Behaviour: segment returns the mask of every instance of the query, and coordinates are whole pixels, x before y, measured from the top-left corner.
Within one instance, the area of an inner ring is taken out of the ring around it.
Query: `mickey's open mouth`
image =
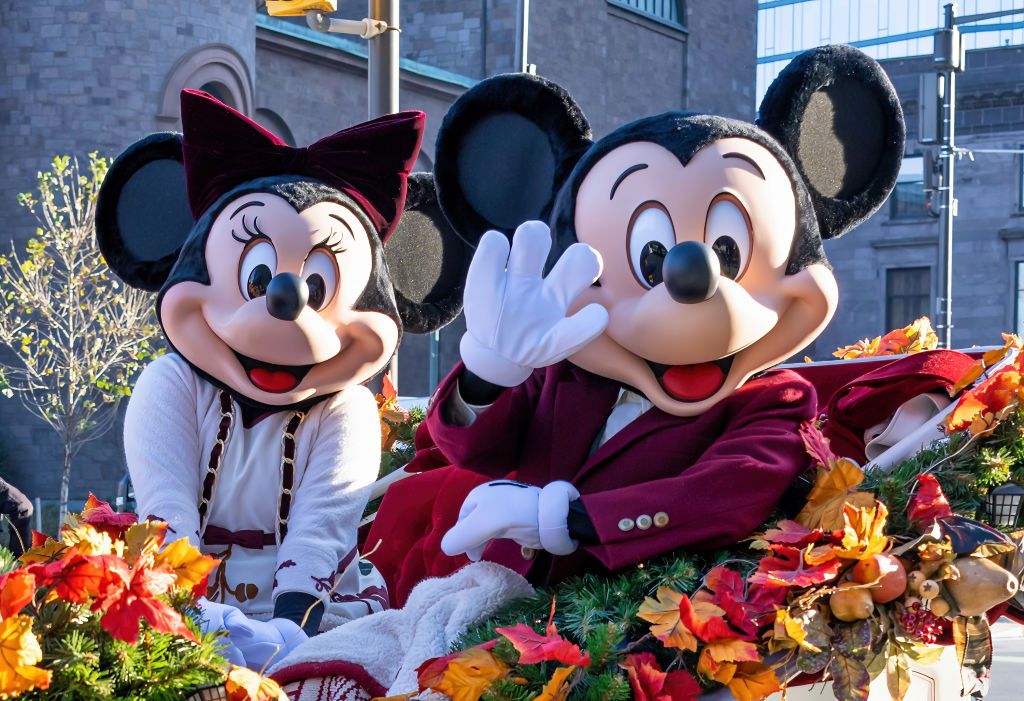
[[[723,386],[731,368],[735,354],[721,359],[702,363],[686,365],[666,365],[647,361],[663,389],[672,397],[680,401],[697,402],[711,397]]]
[[[309,371],[313,368],[315,364],[296,366],[280,365],[268,363],[244,356],[235,352],[236,357],[245,371],[250,382],[260,390],[272,393],[282,393],[287,392],[297,387]]]

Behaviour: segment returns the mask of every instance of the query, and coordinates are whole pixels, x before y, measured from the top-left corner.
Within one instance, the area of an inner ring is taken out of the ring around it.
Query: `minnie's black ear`
[[[578,159],[591,144],[589,124],[579,107],[562,87],[541,78],[526,74],[506,74],[483,80],[460,97],[446,114],[438,135],[435,157],[435,177],[439,202],[449,222],[472,245],[489,229],[497,229],[509,234],[522,222],[533,219],[546,220],[557,191]]]
[[[405,330],[414,333],[427,333],[441,328],[456,318],[462,309],[463,288],[472,250],[448,223],[437,202],[432,173],[414,173],[409,177],[405,208],[396,228],[384,245],[384,253],[393,284],[398,309]]]
[[[96,214],[96,234],[100,249],[107,263],[124,282],[131,286],[153,291],[159,290],[177,259],[183,243],[195,223],[190,210],[187,197],[180,135],[172,133],[157,133],[144,138],[126,149],[111,165],[99,191]]]
[[[898,97],[890,81],[878,63],[859,50],[844,44],[817,48],[800,54],[783,70],[769,88],[760,107],[757,124],[778,140],[790,154],[808,187],[823,239],[841,236],[875,212],[888,197],[896,182],[904,151],[905,127]]]

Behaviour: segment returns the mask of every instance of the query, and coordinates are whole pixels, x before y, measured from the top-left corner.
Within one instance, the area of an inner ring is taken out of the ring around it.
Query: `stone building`
[[[956,145],[967,151],[955,166],[955,196],[958,201],[953,252],[953,346],[998,344],[1000,331],[1024,332],[1024,155],[970,152],[974,149],[1024,149],[1024,47],[1018,45],[967,51],[966,69],[957,80]],[[825,244],[840,285],[840,304],[836,316],[808,354],[818,358],[827,358],[836,347],[898,327],[922,315],[938,319],[940,219],[929,194],[923,190],[925,152],[936,147],[918,143],[919,75],[933,69],[931,55],[881,61],[900,95],[908,127],[906,155],[897,189],[880,212],[845,238]]]
[[[186,2],[179,0],[0,0],[0,207],[6,227],[1,238],[21,244],[33,229],[30,218],[16,205],[16,193],[33,187],[35,174],[57,154],[81,155],[93,149],[112,156],[146,132],[178,129],[178,91],[202,87],[257,120],[289,142],[302,144],[366,117],[366,44],[358,38],[319,34],[299,22],[268,17],[253,0]],[[673,109],[709,111],[750,119],[754,114],[756,0],[579,0],[532,3],[529,58],[540,74],[566,86],[582,105],[598,137],[636,117]],[[433,165],[433,141],[442,115],[457,96],[480,78],[513,69],[515,21],[513,0],[402,0],[401,108],[427,112],[427,133],[419,167],[428,171]],[[0,443],[7,457],[0,469],[29,495],[47,500],[57,496],[59,447],[54,436],[14,401],[0,399]],[[118,429],[77,456],[71,486],[72,498],[83,499],[88,489],[110,499],[124,468]],[[402,346],[399,384],[403,394],[427,394],[427,338],[410,338]],[[458,320],[441,334],[441,373],[453,365],[462,328]],[[342,16],[361,18],[367,3],[341,0]]]

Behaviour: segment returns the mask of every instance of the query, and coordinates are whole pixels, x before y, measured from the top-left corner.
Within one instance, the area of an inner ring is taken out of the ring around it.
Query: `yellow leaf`
[[[510,668],[487,651],[477,648],[470,648],[451,661],[443,674],[442,680],[434,689],[447,695],[454,701],[477,701],[493,682],[507,675]]]
[[[790,615],[788,609],[777,609],[773,639],[780,643],[788,640],[814,653],[820,653],[821,649],[805,639],[807,635],[802,619]],[[778,647],[787,647],[783,644]]]
[[[566,701],[570,688],[570,678],[577,668],[574,666],[557,668],[548,683],[543,687],[542,691],[538,696],[534,697],[533,701]]]
[[[247,668],[232,666],[227,676],[225,687],[229,701],[288,701],[288,697],[277,683],[273,680]]]
[[[691,651],[697,651],[697,639],[693,633],[684,626],[680,619],[680,603],[683,595],[667,587],[659,587],[656,594],[656,598],[647,597],[637,613],[638,617],[652,624],[650,629],[652,634],[661,641],[667,647]],[[694,607],[700,606],[702,602],[697,602]]]
[[[167,523],[159,521],[144,521],[127,529],[124,535],[125,549],[124,559],[133,566],[139,561],[152,561],[163,544],[167,529]]]
[[[50,562],[55,559],[64,551],[69,548],[61,542],[48,537],[43,544],[27,549],[18,559],[25,564],[32,563]]]
[[[115,554],[118,549],[109,534],[99,531],[89,524],[81,523],[73,527],[65,526],[61,531],[61,542],[65,545],[73,548],[83,555],[106,555]],[[121,545],[119,541],[116,545]]]
[[[737,701],[759,701],[782,689],[779,679],[769,666],[760,662],[743,662],[738,665],[736,672],[727,684],[730,691]]]
[[[39,643],[32,631],[32,619],[23,615],[17,615],[0,621],[0,699],[9,699],[29,690],[49,688],[51,672],[35,666],[42,658],[42,653]]]
[[[806,527],[812,529],[835,530],[843,527],[843,507],[852,496],[861,504],[869,499],[873,502],[873,496],[866,493],[852,494],[854,489],[864,480],[864,474],[860,467],[851,460],[840,458],[829,468],[819,468],[814,486],[808,496],[806,504],[795,520]]]
[[[884,532],[888,512],[884,503],[877,501],[875,506],[870,508],[858,508],[847,504],[844,510],[844,520],[843,535],[840,547],[834,549],[835,555],[840,558],[859,560],[868,558],[885,551],[889,545],[889,538]]]
[[[180,539],[173,542],[157,555],[155,561],[155,566],[165,565],[173,571],[176,577],[175,587],[190,589],[203,580],[218,565],[218,560],[202,553],[189,543],[187,539]]]

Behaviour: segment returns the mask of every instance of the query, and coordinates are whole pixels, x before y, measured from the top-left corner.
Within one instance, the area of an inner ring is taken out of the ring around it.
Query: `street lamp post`
[[[368,0],[368,16],[386,24],[387,30],[369,40],[368,73],[368,112],[370,119],[399,111],[399,27],[399,0]]]

